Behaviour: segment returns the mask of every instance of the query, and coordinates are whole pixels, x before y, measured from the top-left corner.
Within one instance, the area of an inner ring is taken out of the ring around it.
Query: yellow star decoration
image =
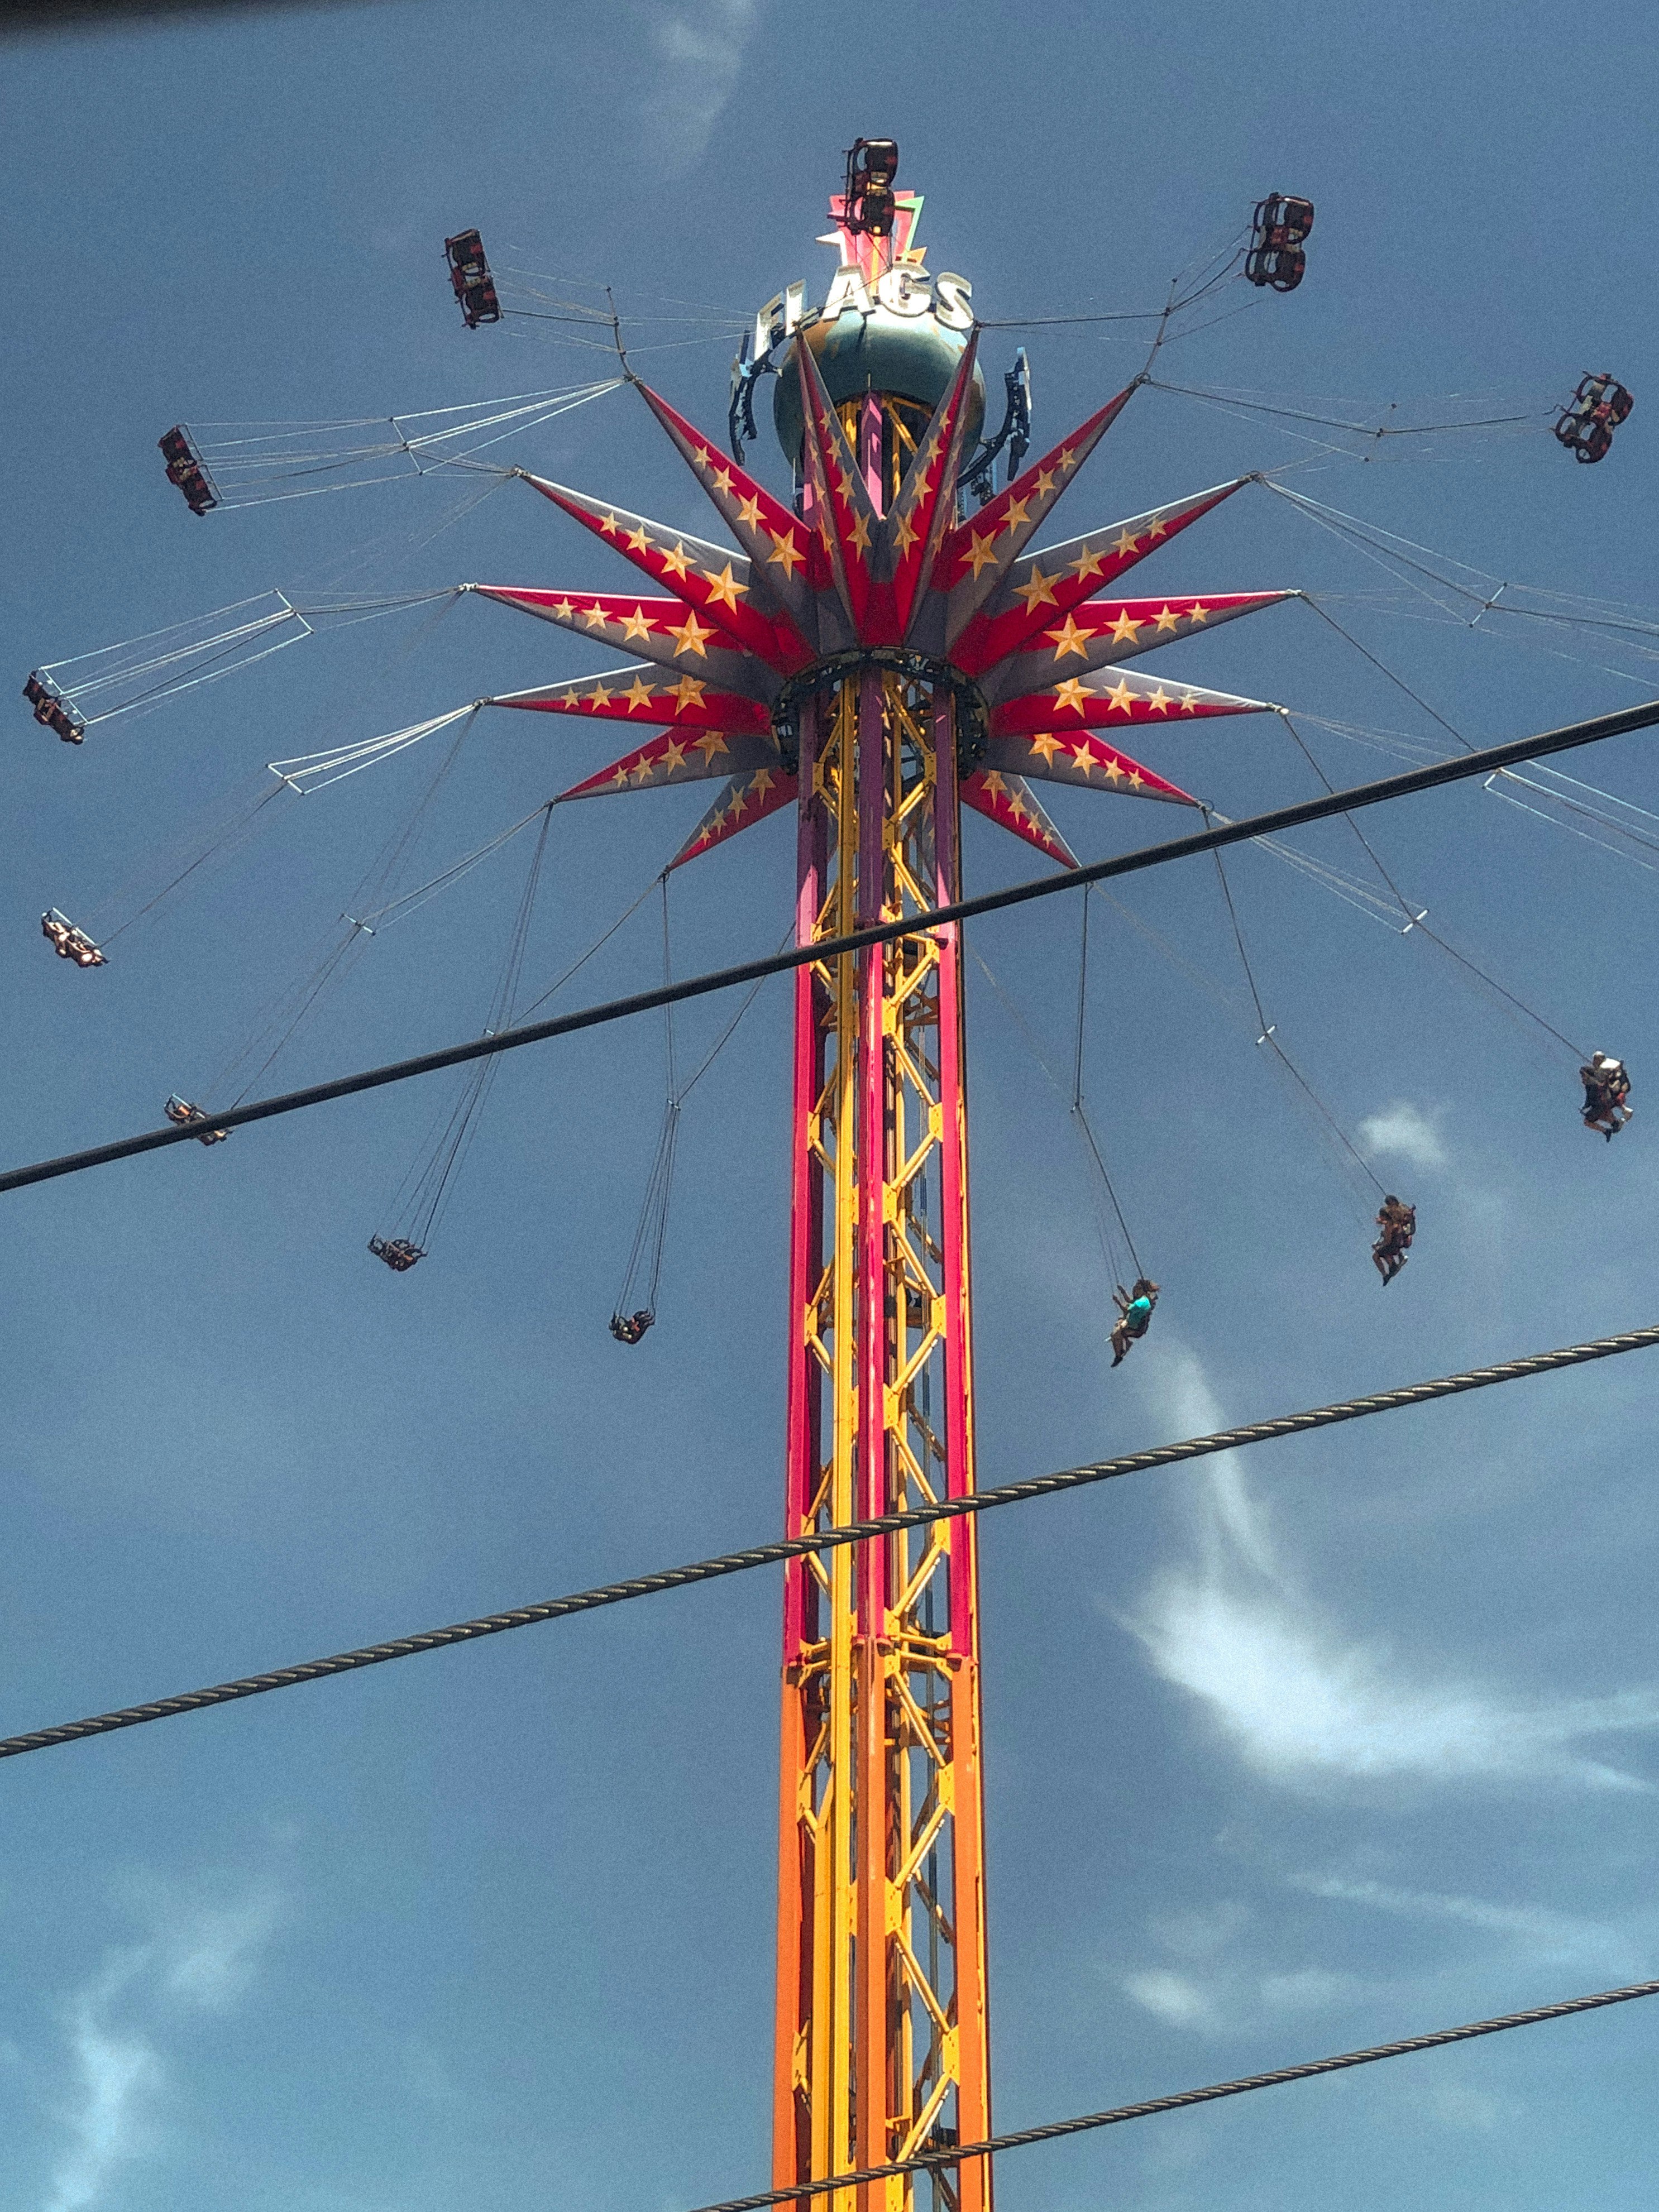
[[[1061,740],[1053,733],[1045,733],[1029,739],[1031,754],[1041,756],[1046,766],[1051,766],[1054,753],[1066,750]]]
[[[759,501],[752,495],[738,503],[737,508],[738,519],[750,530],[757,530],[760,525],[761,507]]]
[[[1133,555],[1138,550],[1139,539],[1126,527],[1113,544],[1112,551],[1121,559]]]
[[[714,634],[711,627],[700,624],[695,614],[688,611],[687,618],[682,625],[667,627],[665,634],[677,641],[677,655],[693,653],[700,657],[707,658],[705,641]]]
[[[707,685],[703,681],[688,676],[683,677],[674,689],[672,694],[681,709],[702,706]]]
[[[637,603],[632,614],[624,617],[622,626],[625,640],[648,640],[652,633],[651,620],[644,616],[642,606]]]
[[[678,541],[672,550],[659,549],[659,556],[664,568],[672,574],[677,580],[684,580],[690,564],[681,543]]]
[[[992,532],[982,535],[975,533],[970,536],[969,549],[964,558],[972,564],[974,578],[977,581],[982,568],[994,563],[996,556],[993,549],[995,533]]]
[[[740,599],[746,595],[746,586],[736,580],[729,560],[717,575],[707,570],[701,573],[708,587],[708,602],[723,604],[735,611]]]
[[[895,536],[901,555],[908,553],[921,535],[915,520],[913,511],[908,509],[898,517],[895,526]]]
[[[1106,553],[1095,551],[1085,544],[1071,566],[1073,574],[1079,582],[1086,582],[1100,574],[1106,564]]]
[[[1076,766],[1086,775],[1092,773],[1097,763],[1097,757],[1091,742],[1085,737],[1071,749],[1073,759]]]
[[[672,774],[684,764],[689,747],[671,737],[659,756],[659,765],[666,773]]]
[[[849,543],[860,553],[868,552],[870,543],[870,532],[866,518],[860,513],[856,515],[848,535]]]
[[[1156,629],[1159,635],[1173,635],[1178,630],[1178,618],[1166,604],[1160,611],[1156,619]]]
[[[1151,711],[1166,716],[1171,702],[1170,696],[1160,685],[1151,696],[1148,702]]]
[[[1034,564],[1025,581],[1013,587],[1013,596],[1024,599],[1026,615],[1030,615],[1039,605],[1055,605],[1055,595],[1052,580],[1044,574],[1039,566]]]
[[[1115,784],[1122,780],[1123,769],[1120,758],[1114,754],[1107,754],[1101,763],[1109,781]]]
[[[613,695],[603,684],[596,679],[592,691],[584,696],[583,703],[595,712],[609,705]]]
[[[1054,696],[1058,708],[1074,710],[1081,715],[1085,714],[1086,695],[1083,683],[1076,678],[1068,678],[1055,686]]]
[[[729,495],[732,488],[732,478],[729,471],[723,467],[712,477],[711,487],[719,495]]]
[[[1012,535],[1018,528],[1029,525],[1028,499],[1010,501],[1003,518],[1002,527]]]
[[[613,512],[606,512],[600,520],[599,526],[603,533],[613,536],[618,535],[619,527]]]
[[[776,779],[772,770],[763,768],[755,772],[750,787],[757,798],[764,796],[770,789]]]
[[[1194,601],[1188,611],[1188,620],[1194,625],[1201,624],[1208,620],[1208,611],[1200,601]]]
[[[628,691],[621,696],[626,700],[629,714],[650,710],[653,703],[653,692],[637,676]]]
[[[772,535],[773,551],[768,557],[769,562],[783,565],[787,580],[793,581],[794,568],[803,562],[805,557],[793,533],[786,533],[781,536]]]
[[[626,787],[629,779],[629,770],[626,763],[619,764],[612,776],[609,779],[611,787],[619,790]]]
[[[702,752],[706,765],[711,763],[717,755],[726,753],[729,750],[726,738],[720,732],[708,732],[695,740],[693,749]]]
[[[1054,658],[1057,660],[1073,653],[1086,658],[1092,634],[1079,627],[1073,617],[1068,614],[1063,625],[1056,629],[1049,629],[1043,633],[1046,637],[1055,641]]]
[[[1134,696],[1127,679],[1121,679],[1106,695],[1111,708],[1129,715],[1132,712],[1132,705]]]
[[[1013,793],[1008,796],[1007,809],[1010,817],[1018,822],[1026,822],[1031,818],[1029,810],[1023,803],[1018,793]]]
[[[985,788],[988,795],[1000,799],[1005,795],[1006,791],[1006,782],[999,772],[992,770],[985,777]]]
[[[1190,715],[1195,712],[1198,696],[1195,692],[1189,690],[1182,695],[1180,703],[1182,713]]]
[[[1111,627],[1111,635],[1115,642],[1133,644],[1137,641],[1139,627],[1126,610],[1121,611]]]
[[[1132,789],[1138,791],[1143,787],[1145,780],[1137,770],[1130,769],[1128,778]]]
[[[587,628],[592,631],[607,627],[611,619],[603,605],[594,603],[584,611],[583,618]]]
[[[1056,458],[1058,466],[1061,473],[1067,473],[1077,465],[1073,449],[1068,447],[1061,448]]]
[[[1160,515],[1153,519],[1149,526],[1149,538],[1156,539],[1167,533],[1167,522],[1164,516]]]
[[[575,611],[570,599],[567,597],[555,603],[550,611],[555,618],[568,623],[573,619]]]
[[[642,553],[649,550],[651,543],[650,535],[642,526],[628,534],[627,543],[634,552]]]
[[[1053,492],[1057,479],[1054,471],[1044,469],[1039,472],[1036,481],[1035,495],[1040,498],[1047,497]]]

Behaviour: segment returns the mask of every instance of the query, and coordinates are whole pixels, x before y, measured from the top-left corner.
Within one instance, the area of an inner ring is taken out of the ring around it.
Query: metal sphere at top
[[[837,405],[867,392],[886,393],[916,403],[931,413],[945,397],[961,363],[968,333],[943,326],[933,314],[902,315],[878,302],[867,315],[853,307],[832,320],[809,324],[801,333],[814,356],[831,403]],[[774,428],[791,468],[799,467],[804,441],[804,422],[798,370],[789,359],[779,374],[774,401]],[[976,367],[967,408],[966,434],[969,450],[979,438],[986,405],[984,379]]]

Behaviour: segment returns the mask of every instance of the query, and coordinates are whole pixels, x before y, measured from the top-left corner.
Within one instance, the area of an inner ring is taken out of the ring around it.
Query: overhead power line
[[[1455,2043],[1539,2024],[1659,1994],[1659,1981],[1648,1981],[1343,2053],[1009,2133],[913,2158],[702,2207],[699,2212],[764,2212],[764,2208],[803,2202],[859,2185],[918,2172],[936,2173],[969,2160],[1341,2070],[1443,2047]]]
[[[785,1561],[1150,1470],[1659,1345],[1659,1324],[1261,1421],[805,1535],[779,1540],[690,1564],[0,1740],[0,1758],[13,1757],[528,1626],[671,1591]]]
[[[927,931],[1322,820],[1650,727],[1659,722],[1659,700],[1334,793],[1054,875],[775,954],[544,1020],[223,1110],[204,1109],[204,1121],[228,1131],[531,1044],[591,1029]],[[201,1122],[168,1127],[0,1173],[0,1194],[198,1138]]]

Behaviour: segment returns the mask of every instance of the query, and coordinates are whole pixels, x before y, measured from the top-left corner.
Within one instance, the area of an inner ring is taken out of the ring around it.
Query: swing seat
[[[898,164],[898,146],[893,140],[857,140],[848,154],[842,220],[847,230],[881,238],[890,236],[895,225],[896,198],[892,187]]]
[[[609,1324],[611,1333],[620,1342],[631,1346],[640,1343],[647,1331],[653,1325],[655,1316],[653,1310],[642,1309],[628,1316],[620,1313],[613,1314]]]
[[[83,717],[64,699],[48,678],[39,671],[31,672],[26,683],[23,695],[33,709],[34,720],[56,732],[63,741],[78,744],[84,740],[86,724]]]
[[[468,329],[475,329],[483,323],[501,321],[501,313],[494,278],[489,268],[478,230],[474,228],[444,240],[452,284]]]
[[[188,1127],[198,1122],[205,1124],[206,1117],[200,1109],[177,1094],[172,1094],[167,1100],[164,1109],[167,1118],[177,1126]],[[207,1146],[226,1140],[230,1131],[203,1127],[197,1139]]]
[[[1614,429],[1626,419],[1633,406],[1633,396],[1608,373],[1588,374],[1581,379],[1573,398],[1554,424],[1554,434],[1578,462],[1593,464],[1603,459],[1610,448]]]
[[[1252,241],[1245,259],[1244,274],[1252,285],[1286,293],[1297,288],[1305,273],[1306,259],[1303,246],[1314,225],[1314,204],[1305,198],[1272,193],[1257,205],[1254,213]]]
[[[183,425],[172,428],[157,443],[165,460],[167,477],[180,490],[193,514],[203,515],[218,504],[218,497],[200,457]]]
[[[371,1235],[368,1248],[371,1254],[395,1272],[405,1272],[426,1255],[423,1249],[404,1238],[385,1238]]]
[[[106,963],[105,954],[85,932],[71,923],[58,909],[49,909],[41,918],[42,933],[60,957],[70,959],[81,967],[87,968]]]

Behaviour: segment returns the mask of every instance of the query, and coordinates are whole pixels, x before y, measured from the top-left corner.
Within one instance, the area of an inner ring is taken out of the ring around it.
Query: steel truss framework
[[[785,1601],[775,2130],[775,2185],[884,2162],[971,2139],[989,2125],[979,1666],[974,1524],[959,1520],[793,1564]],[[971,1492],[973,1474],[960,933],[953,926],[797,972],[787,1531],[793,1535]],[[797,932],[803,944],[936,907],[959,892],[954,703],[948,692],[876,668],[844,678],[802,718]],[[931,2174],[934,2203],[977,2212],[989,2198],[986,2174]],[[898,2212],[912,2202],[915,2176],[896,2176],[859,2191],[861,2207]]]

